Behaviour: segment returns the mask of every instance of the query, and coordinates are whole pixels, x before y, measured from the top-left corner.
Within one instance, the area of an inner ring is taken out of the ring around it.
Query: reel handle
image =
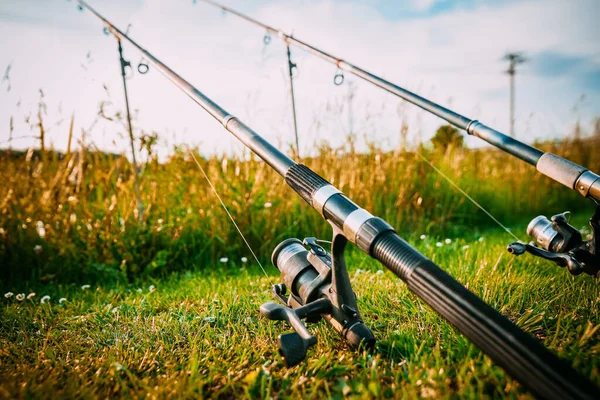
[[[296,365],[302,361],[306,356],[307,349],[317,343],[317,338],[310,333],[300,318],[307,318],[316,315],[331,313],[331,302],[327,299],[319,299],[304,306],[294,309],[280,305],[274,302],[268,302],[260,306],[260,313],[270,320],[288,321],[296,332],[280,335],[278,340],[279,344],[279,353],[283,358],[286,366],[291,367]]]

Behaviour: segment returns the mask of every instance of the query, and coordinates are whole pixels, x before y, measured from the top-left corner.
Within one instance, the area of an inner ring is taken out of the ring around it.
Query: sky
[[[526,62],[518,66],[516,81],[516,138],[526,142],[542,139],[560,139],[572,134],[576,121],[589,133],[600,112],[600,1],[594,0],[405,0],[223,0],[225,4],[436,102],[506,133],[509,129],[509,81],[503,56],[508,52],[523,52]],[[125,152],[128,145],[123,124],[106,120],[96,121],[100,103],[105,101],[104,114],[110,117],[125,109],[116,40],[104,34],[102,23],[88,11],[79,12],[75,2],[66,0],[1,0],[0,11],[0,73],[11,67],[0,86],[0,147],[7,147],[12,125],[13,149],[37,146],[37,111],[42,89],[46,111],[43,115],[48,145],[63,151],[66,147],[70,117],[75,114],[75,138],[109,152]],[[130,36],[209,97],[283,150],[294,142],[285,47],[276,37],[265,46],[261,29],[208,5],[190,0],[90,0],[90,4],[123,31],[129,27]],[[343,85],[333,85],[336,67],[301,50],[292,47],[292,59],[299,66],[295,84],[301,153],[308,154],[322,141],[338,147],[352,131],[363,149],[368,141],[389,149],[401,145],[401,126],[407,125],[409,144],[430,138],[443,121],[357,78],[347,75]],[[127,80],[136,134],[155,131],[159,136],[159,152],[164,155],[181,144],[198,146],[203,154],[240,152],[243,148],[223,127],[151,67],[145,76],[136,72]],[[141,59],[135,48],[124,44],[125,57],[135,66]],[[482,145],[478,138],[468,138],[469,146]]]

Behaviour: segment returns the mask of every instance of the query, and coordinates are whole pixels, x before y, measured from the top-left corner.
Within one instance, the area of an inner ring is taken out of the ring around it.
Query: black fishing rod
[[[275,297],[289,307],[270,302],[261,306],[261,313],[270,319],[290,321],[296,332],[279,336],[279,347],[287,365],[294,365],[304,358],[307,348],[316,343],[316,338],[310,334],[301,319],[312,321],[322,317],[353,346],[372,346],[376,339],[361,319],[344,260],[344,250],[347,242],[352,242],[403,280],[413,292],[453,325],[525,387],[541,398],[562,399],[569,398],[600,399],[600,390],[533,338],[488,305],[399,237],[390,225],[361,208],[324,179],[307,167],[295,162],[268,142],[236,117],[230,114],[122,32],[83,1],[78,0],[80,5],[102,20],[114,35],[136,47],[150,63],[218,121],[230,132],[282,176],[287,184],[333,227],[332,255],[325,251],[313,237],[302,241],[289,239],[278,245],[273,254],[273,262],[281,273],[284,283],[272,286]]]
[[[264,29],[270,34],[274,34],[281,38],[287,45],[295,45],[322,59],[335,65],[342,71],[346,71],[399,97],[437,116],[455,126],[536,167],[539,172],[564,185],[579,192],[583,196],[592,200],[596,205],[596,210],[590,221],[593,235],[591,240],[583,240],[578,229],[569,224],[562,214],[558,214],[549,219],[544,216],[539,216],[532,220],[527,229],[527,234],[536,240],[537,244],[517,242],[508,245],[508,251],[515,255],[519,255],[528,252],[536,256],[550,260],[562,267],[566,266],[572,274],[577,275],[584,272],[590,275],[600,277],[600,176],[584,167],[551,153],[545,152],[519,141],[477,121],[464,116],[433,102],[307,43],[237,11],[211,0],[199,0],[236,16]],[[343,76],[339,71],[335,78],[336,85],[343,80]]]

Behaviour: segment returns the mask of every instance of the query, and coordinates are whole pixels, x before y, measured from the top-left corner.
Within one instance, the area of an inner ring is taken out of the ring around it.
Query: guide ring
[[[345,78],[343,72],[339,71],[338,71],[334,77],[334,84],[337,86],[339,86],[343,84]]]
[[[143,75],[144,75],[149,72],[149,66],[146,62],[140,61],[140,62],[137,67],[138,72]]]
[[[110,33],[110,31],[108,27],[106,25],[103,29],[104,34],[108,36]]]
[[[270,34],[266,33],[263,38],[263,42],[265,45],[269,45],[270,44],[272,39]]]

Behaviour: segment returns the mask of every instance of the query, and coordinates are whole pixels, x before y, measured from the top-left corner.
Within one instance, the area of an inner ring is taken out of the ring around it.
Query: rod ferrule
[[[229,122],[233,119],[237,119],[238,118],[230,114],[229,114],[225,116],[222,121],[222,124],[225,129],[228,129],[227,126]]]

